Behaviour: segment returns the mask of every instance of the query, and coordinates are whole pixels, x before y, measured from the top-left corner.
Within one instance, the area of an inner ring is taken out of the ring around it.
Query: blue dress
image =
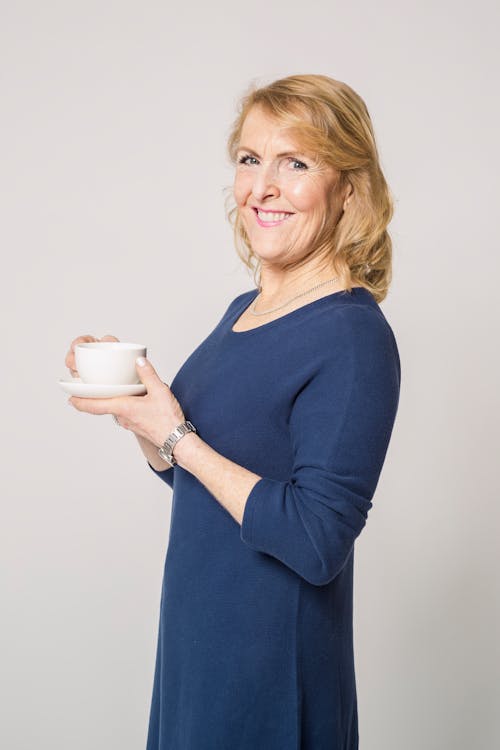
[[[365,524],[386,455],[398,407],[401,363],[392,329],[370,291],[358,286],[317,299],[251,331],[232,332],[233,324],[256,297],[257,288],[234,298],[219,323],[182,365],[170,385],[188,420],[192,420],[201,438],[217,452],[262,477],[248,495],[241,526],[194,475],[178,466],[154,472],[173,488],[171,521],[161,596],[158,643],[146,750],[357,750],[358,730],[353,644],[353,545]]]

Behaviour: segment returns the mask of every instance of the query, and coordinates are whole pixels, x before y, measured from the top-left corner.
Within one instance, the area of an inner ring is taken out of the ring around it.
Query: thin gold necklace
[[[281,309],[297,298],[305,295],[324,285],[332,282],[338,280],[338,276],[316,285],[310,289],[304,292],[298,294],[293,297],[286,302],[279,306],[263,312],[256,312],[255,309],[257,299],[261,292],[263,288],[259,286],[259,293],[256,297],[250,311],[252,314],[258,316],[267,314]]]

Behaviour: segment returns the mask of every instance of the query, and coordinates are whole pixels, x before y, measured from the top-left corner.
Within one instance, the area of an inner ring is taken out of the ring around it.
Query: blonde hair
[[[386,297],[392,277],[392,244],[387,228],[393,214],[393,201],[381,168],[371,120],[363,99],[346,84],[323,75],[294,75],[274,81],[267,86],[259,87],[252,83],[239,103],[237,116],[232,125],[227,143],[227,149],[230,161],[234,165],[245,118],[253,107],[257,105],[296,135],[298,146],[316,154],[320,160],[340,171],[340,188],[350,182],[353,191],[348,206],[333,229],[329,229],[319,249],[327,252],[345,288],[350,291],[353,285],[361,285],[372,293],[378,303]],[[260,269],[260,260],[253,252],[236,205],[230,208],[226,199],[226,216],[233,228],[236,250],[241,259],[254,275],[254,281]]]

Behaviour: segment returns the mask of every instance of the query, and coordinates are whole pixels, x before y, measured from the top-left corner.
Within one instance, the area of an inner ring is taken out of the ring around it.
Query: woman
[[[359,746],[353,647],[352,610],[354,542],[365,524],[391,436],[399,399],[400,363],[394,335],[378,304],[386,296],[391,277],[391,243],[386,228],[392,214],[391,198],[381,170],[369,115],[362,99],[346,84],[321,75],[296,75],[246,93],[227,144],[235,167],[234,206],[229,213],[242,259],[258,275],[257,287],[234,298],[216,327],[183,364],[168,388],[147,360],[138,360],[138,372],[148,391],[146,396],[108,399],[69,399],[77,409],[96,414],[113,414],[120,425],[134,432],[151,467],[173,490],[171,525],[163,582],[157,655],[147,750],[353,750]],[[166,442],[177,426],[188,421],[196,429]],[[66,363],[73,371],[75,359],[70,351]]]

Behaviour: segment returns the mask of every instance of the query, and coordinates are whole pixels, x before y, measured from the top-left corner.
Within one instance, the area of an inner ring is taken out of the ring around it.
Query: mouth
[[[253,207],[258,225],[264,227],[274,227],[282,224],[295,214],[288,212],[266,211]]]

